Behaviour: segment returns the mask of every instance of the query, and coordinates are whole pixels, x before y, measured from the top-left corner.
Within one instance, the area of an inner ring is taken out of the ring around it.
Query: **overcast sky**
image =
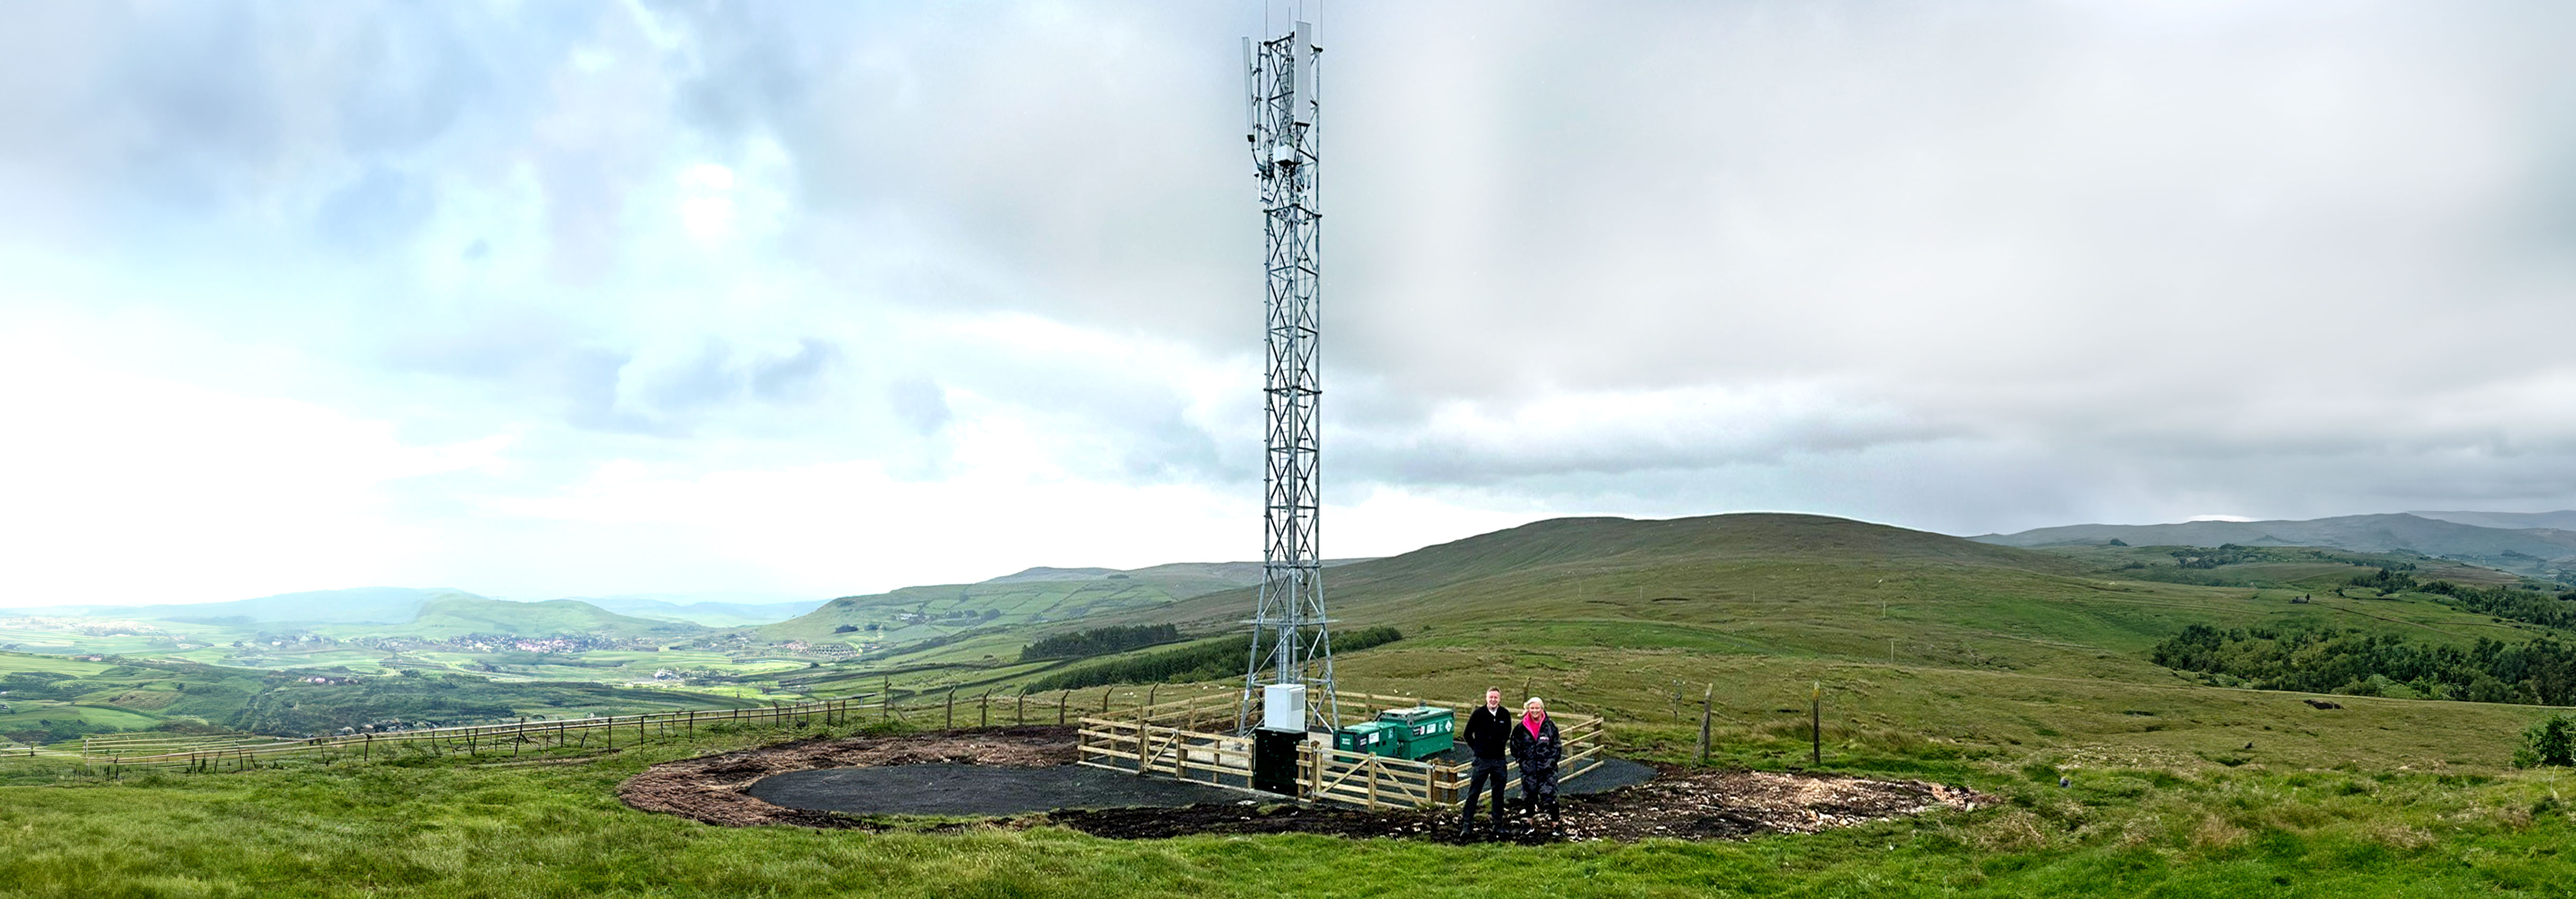
[[[1238,37],[1261,27],[1259,3],[37,3],[0,13],[0,606],[213,600],[358,585],[448,586],[513,597],[691,592],[818,597],[989,577],[1025,567],[1258,558],[1259,217],[1244,138]],[[1323,8],[1326,554],[1383,555],[1554,515],[1804,510],[1966,535],[2069,523],[2576,507],[2576,7],[2555,3],[1488,3],[1332,3]]]

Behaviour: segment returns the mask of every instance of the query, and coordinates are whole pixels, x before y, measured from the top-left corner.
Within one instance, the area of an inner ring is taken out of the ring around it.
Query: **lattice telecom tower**
[[[1255,617],[1239,725],[1247,729],[1258,716],[1265,685],[1306,684],[1308,721],[1336,725],[1331,654],[1318,547],[1318,362],[1317,59],[1320,53],[1310,22],[1293,20],[1282,37],[1243,40],[1249,113],[1247,135],[1256,169],[1265,224],[1266,397],[1264,571]]]

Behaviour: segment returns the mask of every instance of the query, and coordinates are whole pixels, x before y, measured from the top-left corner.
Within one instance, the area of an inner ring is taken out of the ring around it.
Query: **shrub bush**
[[[2561,713],[2543,719],[2524,731],[2521,744],[2515,751],[2514,763],[2517,767],[2560,766],[2576,765],[2576,715]]]

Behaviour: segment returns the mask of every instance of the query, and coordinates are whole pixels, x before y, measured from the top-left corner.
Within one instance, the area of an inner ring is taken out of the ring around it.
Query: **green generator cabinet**
[[[1402,732],[1400,726],[1382,721],[1363,723],[1343,728],[1334,732],[1334,744],[1336,749],[1345,752],[1390,756],[1397,755],[1398,735]]]
[[[1385,754],[1417,760],[1449,750],[1454,744],[1455,714],[1453,710],[1428,705],[1382,711],[1378,717],[1378,723],[1396,727],[1393,751]]]

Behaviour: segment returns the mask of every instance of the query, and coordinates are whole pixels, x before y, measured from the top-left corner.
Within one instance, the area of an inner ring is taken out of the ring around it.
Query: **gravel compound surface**
[[[946,731],[906,736],[811,740],[657,765],[621,786],[619,796],[631,806],[721,825],[789,824],[813,827],[884,829],[901,825],[868,815],[976,816],[991,820],[934,825],[933,830],[1054,824],[1111,838],[1160,838],[1196,834],[1306,833],[1458,841],[1455,808],[1394,812],[1302,806],[1229,789],[1074,765],[1074,733],[1071,727],[1028,726]],[[1973,809],[1991,801],[1969,790],[1932,783],[1755,771],[1710,771],[1611,760],[1564,786],[1562,832],[1528,833],[1515,800],[1506,839],[1530,842],[1565,840],[1732,839],[1768,832],[1809,832],[1943,809]]]

